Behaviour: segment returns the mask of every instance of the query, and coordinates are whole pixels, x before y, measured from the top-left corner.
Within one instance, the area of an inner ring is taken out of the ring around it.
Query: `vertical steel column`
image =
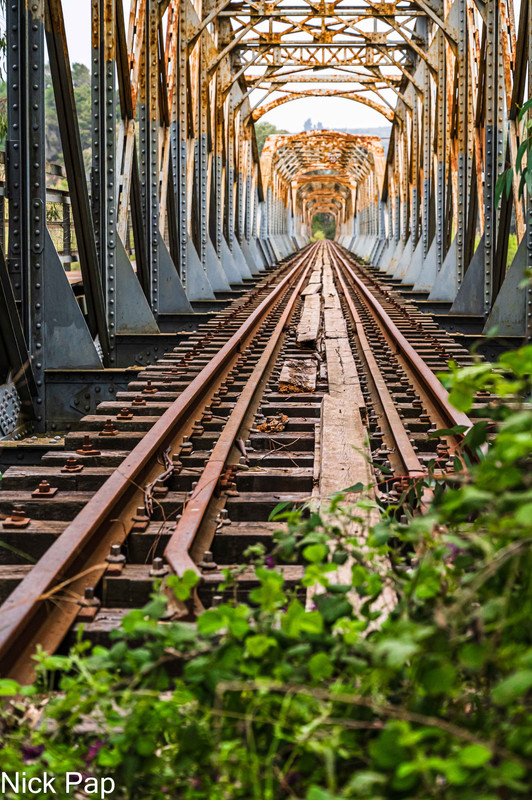
[[[109,337],[111,365],[115,360],[115,308],[116,228],[116,154],[115,111],[116,100],[115,85],[115,0],[92,0],[92,81],[91,85],[92,113],[92,215],[105,299]]]
[[[457,170],[457,228],[456,232],[457,274],[457,284],[460,288],[466,267],[465,260],[467,245],[467,215],[468,173],[470,166],[468,155],[468,116],[469,102],[468,79],[468,39],[467,16],[467,0],[457,0],[459,17],[458,32],[458,101]]]
[[[495,263],[496,245],[497,211],[495,200],[495,188],[499,173],[502,154],[502,113],[503,101],[499,60],[499,13],[498,0],[487,0],[486,47],[486,85],[485,108],[486,119],[485,132],[485,168],[484,191],[485,220],[484,241],[484,311],[486,316],[491,309],[493,294],[493,278]]]
[[[445,186],[446,166],[445,162],[446,146],[446,73],[445,42],[443,34],[440,30],[437,34],[438,38],[438,79],[436,95],[437,113],[436,146],[437,170],[436,205],[436,253],[438,270],[442,267],[444,256],[445,222]]]
[[[215,160],[214,177],[215,184],[214,189],[215,207],[214,211],[215,217],[215,247],[218,258],[222,257],[223,218],[224,210],[223,171],[223,145],[224,123],[224,115],[223,100],[221,94],[221,81],[218,69],[215,78],[215,152],[214,156]]]
[[[404,114],[401,138],[402,142],[402,195],[403,199],[402,204],[402,234],[403,244],[407,242],[409,235],[411,222],[409,212],[409,169],[408,146],[408,110],[403,103],[403,114]]]
[[[429,238],[430,234],[430,202],[432,161],[431,146],[431,95],[430,72],[428,64],[424,61],[423,69],[422,123],[423,133],[423,190],[422,229],[423,251],[424,259],[428,255],[430,244]]]
[[[417,95],[413,91],[412,133],[411,148],[411,174],[412,186],[411,203],[410,224],[413,249],[417,246],[419,227],[419,209],[418,186],[419,177],[418,172],[419,127]]]
[[[246,177],[246,193],[245,216],[244,234],[247,241],[249,242],[251,238],[252,222],[252,177],[251,173],[252,167],[252,154],[251,141],[248,137],[246,140],[247,152]]]
[[[145,229],[147,262],[149,277],[150,303],[153,313],[157,318],[159,301],[158,292],[159,214],[159,160],[158,156],[159,142],[158,90],[159,82],[158,34],[159,10],[157,0],[148,0],[146,11],[145,39],[139,89],[139,126],[141,191]]]
[[[395,193],[394,214],[395,218],[394,225],[394,234],[395,242],[398,243],[401,236],[401,175],[400,152],[400,148],[402,137],[400,134],[398,125],[396,128],[394,142],[394,171]]]
[[[226,218],[227,230],[227,243],[232,252],[234,245],[235,222],[234,209],[234,163],[235,153],[234,138],[235,134],[234,127],[235,116],[234,111],[234,100],[233,96],[234,88],[232,86],[228,94],[227,133],[226,186],[227,210]]]
[[[185,38],[186,22],[186,13],[184,3],[179,3],[178,50],[177,80],[178,84],[177,101],[178,105],[177,128],[178,150],[173,155],[177,164],[178,192],[179,242],[179,273],[183,287],[187,288],[187,250],[188,228],[187,197],[187,143],[188,137],[187,114],[187,63],[188,59],[187,52],[187,43]]]
[[[256,164],[254,167],[254,176],[253,187],[254,185],[253,200],[252,222],[251,229],[251,235],[253,239],[257,238],[258,231],[257,226],[258,224],[257,213],[259,201],[257,183],[257,176],[258,168]]]
[[[242,121],[240,112],[238,119],[238,152],[237,156],[238,164],[237,189],[237,234],[239,242],[243,241],[245,232],[244,228],[245,218],[244,191],[244,161],[245,141],[243,131]]]
[[[208,212],[208,162],[209,158],[208,147],[208,120],[209,98],[209,87],[206,62],[207,58],[206,48],[203,35],[200,39],[200,48],[198,78],[199,83],[198,92],[199,107],[198,111],[199,119],[199,137],[196,143],[197,153],[197,179],[196,183],[197,189],[199,227],[200,241],[199,253],[202,266],[206,270],[207,260]]]
[[[19,302],[25,337],[37,387],[35,399],[37,421],[42,423],[45,414],[43,334],[43,323],[46,311],[42,277],[46,220],[45,130],[44,119],[44,27],[45,0],[11,0],[7,4],[7,92],[8,126],[6,148],[6,180],[9,205],[9,220],[8,267],[15,299]]]

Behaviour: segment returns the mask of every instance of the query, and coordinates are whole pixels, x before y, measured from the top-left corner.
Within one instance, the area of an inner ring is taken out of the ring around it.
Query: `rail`
[[[132,520],[144,499],[143,487],[153,483],[160,476],[161,467],[157,460],[163,453],[178,452],[184,437],[191,433],[194,420],[208,404],[211,397],[240,359],[240,355],[285,294],[300,278],[317,247],[313,245],[289,261],[290,271],[273,289],[148,431],[38,562],[27,577],[17,586],[3,606],[0,630],[0,674],[13,676],[22,682],[32,679],[33,669],[31,658],[38,644],[50,653],[55,650],[77,616],[80,607],[74,597],[82,595],[89,574],[92,583],[97,583],[108,567],[106,559],[112,545],[123,544],[129,534],[125,520]],[[168,554],[179,569],[173,544]],[[262,288],[269,287],[276,278],[271,278]]]
[[[455,409],[449,402],[449,394],[438,379],[404,336],[379,302],[355,273],[337,245],[330,244],[337,258],[343,265],[353,284],[377,317],[393,343],[397,354],[402,354],[416,375],[424,393],[443,417],[447,427],[458,426],[464,426],[468,429],[472,426],[472,422],[466,414]]]

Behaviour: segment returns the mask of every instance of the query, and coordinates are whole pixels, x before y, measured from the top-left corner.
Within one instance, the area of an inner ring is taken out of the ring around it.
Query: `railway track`
[[[440,472],[454,469],[454,437],[430,438],[433,430],[471,422],[452,408],[436,375],[451,358],[462,364],[470,363],[470,355],[370,269],[360,265],[344,248],[327,241],[307,247],[135,379],[114,401],[100,403],[96,414],[81,418],[77,431],[66,434],[64,452],[48,452],[39,466],[8,468],[1,481],[0,578],[0,673],[27,682],[33,673],[31,657],[38,645],[51,652],[68,645],[80,623],[91,642],[105,644],[124,614],[148,601],[155,580],[190,568],[202,576],[192,605],[173,609],[190,620],[198,609],[219,601],[222,569],[244,563],[244,551],[256,542],[271,547],[275,525],[268,519],[279,502],[302,504],[313,494],[320,496],[346,473],[363,470],[354,457],[351,466],[332,456],[336,436],[357,417],[360,425],[349,435],[358,436],[366,454],[364,479],[376,480],[382,502],[395,502],[433,463]],[[236,594],[245,598],[255,582],[251,569],[241,571],[236,580]],[[301,565],[278,565],[287,583],[296,586],[302,574]],[[324,398],[331,399],[333,412],[324,413]]]

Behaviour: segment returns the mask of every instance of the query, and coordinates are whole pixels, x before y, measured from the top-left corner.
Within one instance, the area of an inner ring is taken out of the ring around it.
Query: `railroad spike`
[[[217,571],[218,567],[214,560],[213,555],[211,551],[205,551],[202,560],[198,563],[198,567],[204,572],[213,571]]]
[[[32,493],[32,497],[37,498],[47,498],[54,497],[57,492],[58,492],[58,488],[51,486],[48,481],[44,479],[40,482],[38,486]]]
[[[115,428],[111,419],[107,419],[105,423],[104,428],[99,432],[99,436],[110,437],[116,436],[121,432]]]
[[[154,557],[151,568],[149,573],[150,577],[159,578],[166,576],[169,572],[169,568],[161,557]]]
[[[93,446],[91,439],[89,435],[85,435],[82,447],[75,452],[79,455],[88,456],[97,456],[101,455],[101,451]]]
[[[19,508],[13,508],[11,515],[2,521],[2,527],[6,529],[25,529],[30,525],[31,519],[25,515],[24,509]]]
[[[78,473],[84,470],[84,465],[80,463],[72,456],[67,458],[64,466],[61,468],[61,472],[66,473]]]

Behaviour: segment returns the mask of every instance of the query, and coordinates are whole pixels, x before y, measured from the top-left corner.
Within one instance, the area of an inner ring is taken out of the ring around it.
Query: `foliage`
[[[285,134],[289,132],[283,129],[279,129],[271,123],[267,122],[259,122],[254,124],[259,154],[260,156],[266,140],[268,136],[278,134]]]
[[[434,501],[426,514],[412,514],[404,498],[386,509],[368,537],[358,535],[371,502],[365,498],[348,510],[338,493],[326,514],[285,509],[274,555],[267,558],[255,547],[257,584],[248,603],[227,601],[202,613],[196,627],[180,622],[158,623],[167,603],[158,593],[147,607],[127,614],[109,649],[89,646],[82,638],[67,657],[39,655],[40,685],[24,691],[35,692],[55,680],[60,692],[49,699],[40,728],[22,720],[22,708],[36,698],[22,699],[3,716],[2,770],[24,769],[27,775],[74,770],[115,777],[121,790],[115,797],[260,800],[366,798],[372,800],[515,800],[529,797],[532,778],[532,590],[532,412],[526,403],[531,395],[532,345],[503,355],[495,365],[478,364],[459,370],[454,364],[445,379],[456,407],[469,412],[477,391],[493,391],[503,400],[473,410],[481,419],[468,431],[462,429],[464,469],[444,480],[428,477]],[[282,560],[306,564],[300,591],[289,589],[271,563]],[[171,582],[181,600],[193,589],[194,574]],[[304,588],[315,588],[311,610],[305,610]],[[349,581],[340,584],[337,566],[348,567]],[[0,688],[7,695],[18,688],[5,680]],[[228,575],[226,596],[232,593]]]
[[[312,240],[323,239],[334,239],[336,231],[336,224],[334,218],[331,214],[319,212],[314,215],[312,219]]]
[[[86,169],[90,168],[91,154],[91,81],[90,72],[86,65],[75,62],[72,66],[72,76],[81,141]],[[45,64],[45,130],[46,160],[51,163],[63,164],[63,154],[53,88],[49,64]],[[7,93],[7,87],[3,78],[0,83],[0,141],[4,139],[7,132],[7,115],[6,111]],[[2,46],[0,37],[0,51]]]
[[[91,78],[89,69],[83,63],[73,63],[72,68],[72,79],[82,147],[86,169],[90,169],[91,155],[91,116],[92,112],[91,97]],[[52,163],[63,163],[62,147],[55,103],[54,93],[49,65],[45,64],[45,106],[46,156],[48,161]]]
[[[524,105],[520,108],[517,120],[521,125],[521,132],[520,143],[517,151],[515,164],[508,167],[498,178],[495,190],[495,203],[498,204],[500,198],[505,190],[506,196],[510,196],[514,175],[517,175],[520,179],[518,191],[519,197],[523,196],[524,189],[526,186],[528,197],[532,196],[532,119],[529,113],[532,109],[532,97],[523,104]]]

